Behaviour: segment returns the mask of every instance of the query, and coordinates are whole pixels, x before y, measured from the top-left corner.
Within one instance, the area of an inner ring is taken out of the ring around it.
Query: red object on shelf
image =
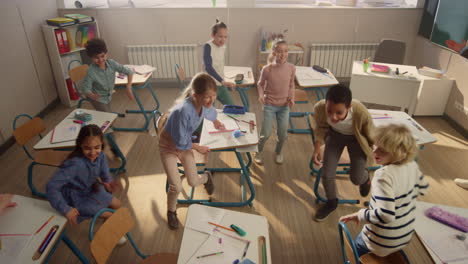
[[[62,37],[62,29],[56,29],[55,31],[55,35],[57,43],[58,49],[59,49],[59,53],[62,54],[67,52],[66,48],[65,43]]]
[[[69,96],[71,100],[78,100],[79,98],[79,96],[75,88],[71,79],[69,78],[65,80],[67,81],[66,82],[68,90]]]
[[[63,42],[64,44],[65,52],[69,52],[70,50],[69,39],[68,41],[67,34],[67,30],[63,29],[61,29],[61,33]]]

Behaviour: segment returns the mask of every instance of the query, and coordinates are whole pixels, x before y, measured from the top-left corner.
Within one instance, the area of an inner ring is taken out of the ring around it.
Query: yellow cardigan
[[[353,118],[352,122],[354,134],[360,146],[367,156],[367,162],[368,166],[372,166],[374,164],[372,147],[374,143],[372,136],[373,131],[374,127],[371,116],[367,109],[363,104],[356,100],[352,100],[351,106],[353,110]],[[316,127],[314,130],[315,136],[315,140],[320,143],[320,145],[324,144],[326,135],[331,127],[327,122],[327,116],[326,111],[325,100],[324,99],[316,103],[314,107],[314,116],[316,123]]]

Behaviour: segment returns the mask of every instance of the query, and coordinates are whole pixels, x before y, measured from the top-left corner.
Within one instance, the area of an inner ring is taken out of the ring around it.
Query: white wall
[[[55,0],[44,0],[40,1],[30,0],[0,1],[0,34],[2,38],[2,47],[0,51],[2,66],[0,72],[1,85],[0,110],[0,143],[2,143],[12,135],[12,122],[15,116],[21,113],[36,115],[57,97],[56,90],[47,53],[41,31],[40,24],[44,23],[45,18],[57,16],[57,6]]]

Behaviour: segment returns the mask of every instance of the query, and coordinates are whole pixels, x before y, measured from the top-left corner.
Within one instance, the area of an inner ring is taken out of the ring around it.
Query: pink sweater
[[[261,74],[260,79],[257,86],[259,97],[265,97],[265,104],[277,106],[283,106],[287,105],[289,101],[294,101],[294,91],[295,87],[294,83],[295,73],[296,70],[294,65],[288,62],[281,64],[273,63],[265,66],[262,70]]]

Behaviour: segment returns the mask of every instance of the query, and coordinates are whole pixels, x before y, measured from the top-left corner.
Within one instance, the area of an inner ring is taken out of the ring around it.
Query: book
[[[374,72],[388,73],[390,70],[390,68],[388,66],[384,65],[376,64],[372,64],[371,71]]]
[[[47,19],[46,22],[48,25],[61,27],[75,24],[75,20],[69,18],[61,17],[56,17],[58,18]]]
[[[72,19],[77,23],[83,23],[90,22],[94,21],[94,18],[90,16],[79,14],[67,14],[63,16],[70,19]]]

